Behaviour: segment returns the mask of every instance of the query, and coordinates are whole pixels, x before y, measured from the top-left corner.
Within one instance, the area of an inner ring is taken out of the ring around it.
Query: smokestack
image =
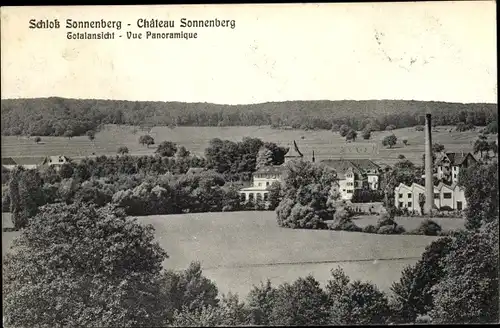
[[[315,162],[314,149],[312,152],[312,162]]]
[[[431,114],[426,114],[425,119],[425,203],[424,208],[425,214],[431,214],[433,208],[434,198],[433,174],[432,147],[432,135]]]

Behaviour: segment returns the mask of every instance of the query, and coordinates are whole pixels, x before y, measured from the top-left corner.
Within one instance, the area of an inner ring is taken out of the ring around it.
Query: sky
[[[496,13],[495,2],[463,2],[258,5],[47,7],[1,7],[1,98],[59,97],[134,100],[201,102],[225,104],[241,104],[293,100],[344,100],[393,99],[461,102],[497,102]],[[81,20],[122,20],[122,29],[115,32],[115,40],[68,40],[64,26],[66,19]],[[149,30],[155,32],[196,32],[199,38],[187,40],[128,40],[125,32],[144,33]],[[192,19],[235,19],[235,28],[180,28],[180,18]],[[175,21],[175,29],[139,29],[135,23],[141,18]],[[29,19],[45,20],[58,18],[64,28],[58,29],[29,29]]]

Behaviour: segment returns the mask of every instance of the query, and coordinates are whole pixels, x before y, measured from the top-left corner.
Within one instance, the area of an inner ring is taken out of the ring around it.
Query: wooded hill
[[[424,124],[425,112],[432,112],[435,125],[454,125],[460,122],[483,126],[497,119],[497,104],[474,103],[470,104],[438,102],[392,100],[340,101],[292,101],[242,105],[225,105],[206,103],[160,102],[142,101],[96,100],[71,99],[53,97],[49,98],[17,99],[1,100],[1,135],[73,136],[85,134],[89,130],[98,130],[102,124],[116,124],[135,125],[144,127],[163,126],[241,126],[270,125],[276,128],[289,127],[304,129],[333,129],[345,123],[356,130],[361,130],[369,123],[371,130],[382,130],[391,125],[399,128]]]

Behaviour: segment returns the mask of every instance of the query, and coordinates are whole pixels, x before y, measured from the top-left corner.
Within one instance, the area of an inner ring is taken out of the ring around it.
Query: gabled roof
[[[43,163],[44,159],[44,157],[4,157],[6,158],[2,158],[2,165],[39,165]]]
[[[11,158],[13,157],[2,157],[1,160],[1,165],[17,165],[17,163]]]
[[[290,146],[288,151],[285,155],[286,158],[299,158],[303,157],[303,155],[298,148],[298,147],[295,141],[293,141],[293,142]]]
[[[473,157],[469,152],[465,153],[461,152],[462,153],[454,152],[449,152],[444,154],[438,159],[437,164],[440,165],[446,157],[450,161],[450,165],[454,165],[454,166],[458,165],[462,165],[465,160],[470,154],[475,161],[474,155]]]
[[[349,161],[355,165],[360,169],[364,171],[371,170],[379,170],[382,168],[381,167],[369,159],[350,159]]]
[[[263,166],[261,167],[253,173],[268,174],[280,174],[283,172],[284,168],[283,166],[273,165],[271,166]]]
[[[340,177],[342,173],[343,174],[351,167],[354,173],[363,174],[363,170],[361,169],[354,163],[350,160],[338,159],[326,159],[328,160],[323,160],[319,163],[322,163],[327,166],[334,169]]]

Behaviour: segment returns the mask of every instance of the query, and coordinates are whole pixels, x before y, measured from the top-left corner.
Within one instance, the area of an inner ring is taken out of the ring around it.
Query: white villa
[[[464,190],[455,183],[451,185],[447,185],[441,182],[440,182],[438,186],[434,186],[434,204],[437,209],[439,209],[446,206],[454,210],[460,211],[466,208],[467,204],[465,199]],[[410,186],[400,183],[400,185],[395,188],[395,207],[399,209],[407,208],[410,211],[414,211],[421,214],[421,208],[419,202],[420,194],[425,195],[425,187],[421,185],[414,183]]]
[[[321,163],[335,170],[338,178],[338,186],[337,188],[343,200],[351,200],[356,189],[365,189],[378,190],[380,187],[380,177],[382,173],[382,168],[370,160],[366,159],[330,159],[321,161]]]

